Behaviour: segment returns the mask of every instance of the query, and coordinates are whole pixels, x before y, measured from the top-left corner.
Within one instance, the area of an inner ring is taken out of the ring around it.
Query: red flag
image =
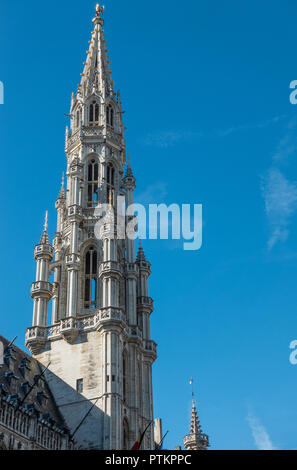
[[[141,442],[143,438],[143,432],[141,435],[140,432],[137,440],[132,447],[131,450],[139,450],[141,443]]]
[[[147,427],[145,429],[142,433],[142,435],[139,431],[139,435],[137,440],[132,447],[131,450],[139,450],[145,434],[149,426],[151,425],[152,421],[147,425]]]

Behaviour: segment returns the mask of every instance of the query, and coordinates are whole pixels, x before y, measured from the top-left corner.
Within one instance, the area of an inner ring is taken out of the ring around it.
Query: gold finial
[[[99,17],[101,13],[102,15],[104,12],[104,6],[100,6],[99,4],[96,4],[96,16]]]
[[[45,216],[44,231],[46,231],[48,227],[48,211],[46,210]]]
[[[112,198],[111,189],[109,192],[109,204],[111,207],[112,203]]]

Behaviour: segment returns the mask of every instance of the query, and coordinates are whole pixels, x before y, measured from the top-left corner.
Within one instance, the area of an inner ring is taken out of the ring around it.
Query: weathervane
[[[99,4],[96,4],[96,16],[99,17],[100,17],[100,13],[101,14],[103,15],[104,11],[104,6],[100,6]]]
[[[45,216],[44,231],[46,231],[48,227],[48,211],[46,210]]]
[[[192,387],[192,398],[194,398],[194,391],[193,382],[193,378],[191,375],[190,380],[189,382]]]

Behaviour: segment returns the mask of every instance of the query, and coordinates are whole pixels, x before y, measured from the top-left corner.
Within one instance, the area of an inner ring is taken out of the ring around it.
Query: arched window
[[[113,107],[109,104],[106,109],[106,121],[109,126],[114,127],[114,112]]]
[[[123,450],[129,450],[129,426],[128,422],[126,418],[124,418],[123,423]]]
[[[114,194],[115,174],[115,170],[112,164],[108,162],[107,167],[107,179],[106,177],[107,185],[107,203],[111,202],[112,205],[114,205]]]
[[[128,389],[127,391],[128,377],[128,369],[127,371],[128,366],[127,359],[127,355],[125,351],[123,354],[122,360],[122,364],[123,384],[123,399],[124,403],[127,403],[127,397]]]
[[[138,362],[137,373],[138,371],[137,383],[138,381],[138,401],[139,413],[142,414],[142,384],[141,367],[140,362]]]
[[[93,101],[89,106],[89,123],[92,124],[98,124],[99,122],[99,106],[97,102],[95,101]]]
[[[76,115],[76,127],[78,128],[80,124],[80,110],[77,110]]]
[[[84,304],[85,308],[96,308],[97,304],[97,280],[98,274],[97,276],[98,267],[97,252],[94,247],[90,247],[87,252],[85,256],[85,285],[84,300]]]
[[[93,158],[88,165],[87,169],[88,173],[87,177],[88,181],[88,207],[96,207],[98,203],[98,164]]]

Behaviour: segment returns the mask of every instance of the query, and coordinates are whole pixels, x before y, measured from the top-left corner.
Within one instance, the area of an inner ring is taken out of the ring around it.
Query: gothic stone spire
[[[192,409],[190,429],[190,433],[184,437],[184,447],[188,450],[206,450],[209,445],[208,436],[202,432],[200,424],[198,417],[194,399],[192,401]]]
[[[112,72],[105,39],[103,27],[104,23],[103,16],[104,8],[97,4],[96,9],[96,16],[92,20],[94,27],[93,31],[91,33],[91,39],[89,42],[89,49],[86,51],[87,55],[86,61],[84,63],[84,68],[81,74],[81,80],[78,89],[77,97],[80,97],[84,99],[95,93],[103,97],[105,94],[109,95],[113,95],[113,87],[114,83],[111,77]]]
[[[77,96],[72,96],[70,113],[71,127],[66,129],[65,146],[67,165],[65,183],[56,202],[57,216],[57,228],[52,247],[48,244],[35,247],[35,257],[37,262],[36,279],[32,286],[31,294],[34,299],[33,324],[26,332],[26,344],[42,364],[46,365],[51,362],[46,374],[51,377],[52,392],[72,433],[76,429],[79,417],[84,416],[90,407],[92,397],[100,397],[85,420],[74,435],[79,445],[86,449],[130,449],[140,429],[144,429],[153,419],[152,365],[157,355],[156,343],[151,339],[150,326],[150,316],[153,310],[153,302],[148,293],[148,278],[150,274],[150,264],[141,256],[135,261],[134,238],[118,237],[112,218],[112,207],[116,208],[117,196],[124,198],[126,207],[133,203],[135,180],[129,167],[125,178],[123,172],[125,161],[125,143],[120,94],[114,92],[103,29],[103,8],[98,5],[93,23],[92,36]],[[145,450],[154,449],[153,430],[151,426],[147,431],[142,446]],[[110,203],[110,217],[102,222],[98,209],[104,209],[106,203]],[[48,320],[48,305],[50,301],[52,316]],[[125,219],[126,229],[130,220],[128,215]],[[70,406],[64,406],[66,396]]]

